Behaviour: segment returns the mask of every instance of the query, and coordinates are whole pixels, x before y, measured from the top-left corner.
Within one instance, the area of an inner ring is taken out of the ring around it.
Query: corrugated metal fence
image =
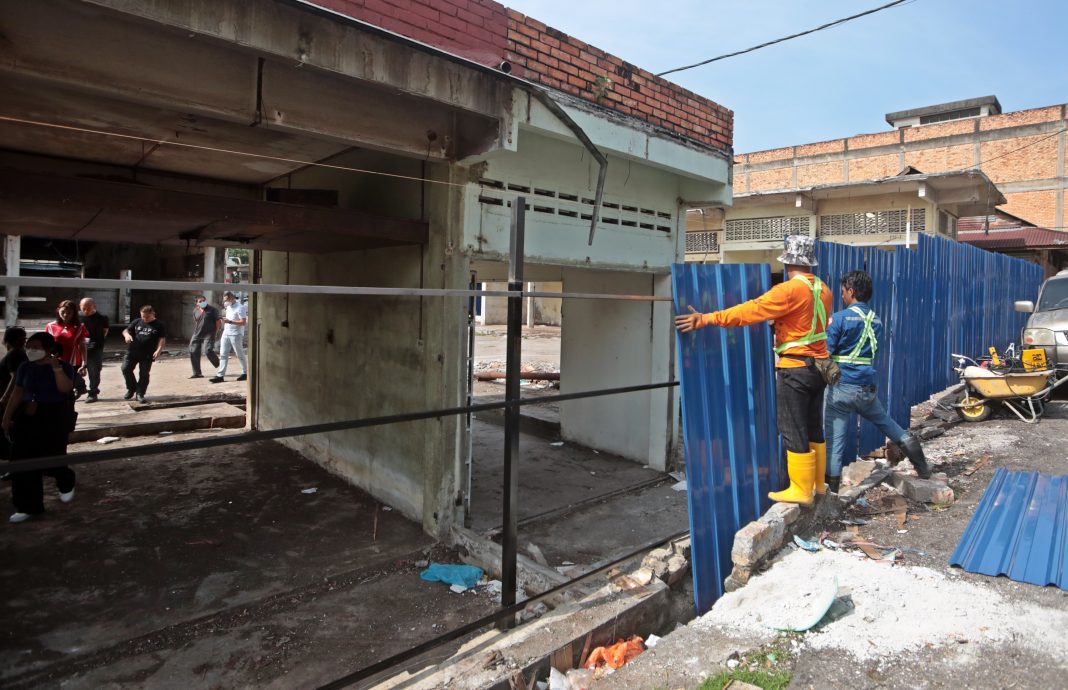
[[[1037,265],[942,238],[920,235],[917,249],[890,252],[874,247],[859,247],[817,242],[818,274],[835,289],[835,311],[842,309],[838,287],[841,277],[850,270],[865,269],[872,275],[874,291],[872,305],[885,321],[885,332],[875,363],[879,373],[880,396],[894,420],[907,429],[911,407],[956,382],[951,353],[960,353],[975,357],[995,345],[1000,350],[1018,340],[1027,315],[1012,311],[1016,299],[1035,299],[1045,273]],[[861,455],[881,446],[885,440],[875,428],[864,421],[854,445]]]
[[[872,274],[874,289],[872,305],[885,321],[885,334],[876,358],[882,399],[896,422],[907,428],[911,407],[955,382],[950,353],[977,355],[993,344],[1000,349],[1017,340],[1027,316],[1013,311],[1014,299],[1035,299],[1044,274],[1040,266],[948,240],[920,234],[918,249],[893,251],[817,242],[818,275],[835,291],[835,311],[842,309],[838,286],[844,273],[861,268]],[[707,328],[677,339],[680,365],[683,424],[689,492],[696,611],[703,614],[722,593],[723,581],[731,569],[730,551],[735,532],[767,508],[766,491],[782,489],[783,470],[775,420],[772,336],[770,328],[762,325],[741,329]],[[688,305],[704,313],[737,304],[765,292],[771,281],[767,265],[688,265],[674,266],[675,313],[686,313]],[[885,439],[866,421],[855,432],[846,447],[864,454],[882,445]]]
[[[730,552],[736,530],[758,517],[768,506],[767,491],[779,489],[781,467],[776,426],[772,334],[767,325],[730,329],[706,328],[676,339],[681,372],[681,390],[692,549],[691,553],[696,609],[704,613],[722,593],[722,585],[731,568]],[[690,306],[701,312],[715,311],[755,298],[770,288],[770,268],[765,265],[720,265],[684,264],[673,268],[673,288],[676,313],[685,314]]]

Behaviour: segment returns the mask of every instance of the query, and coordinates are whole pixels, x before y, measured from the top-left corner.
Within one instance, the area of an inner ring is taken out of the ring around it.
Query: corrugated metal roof
[[[973,231],[963,232],[958,229],[958,240],[977,247],[987,249],[1001,249],[1063,246],[1068,249],[1068,232],[1059,232],[1041,228],[1027,228],[991,230],[989,234],[979,231]]]
[[[1052,584],[1068,591],[1068,476],[1053,476],[1032,472],[1013,472],[998,468],[950,560],[950,564],[971,572],[993,576],[1004,575],[1013,580],[1044,586]]]
[[[732,569],[731,554],[735,533],[769,507],[768,491],[783,489],[783,468],[776,424],[772,330],[764,323],[744,328],[707,328],[677,336],[691,533],[695,607],[699,614],[705,613],[723,592],[723,582]],[[679,264],[672,266],[675,314],[685,314],[689,305],[702,312],[719,310],[759,296],[770,288],[770,268],[766,265],[727,265]]]

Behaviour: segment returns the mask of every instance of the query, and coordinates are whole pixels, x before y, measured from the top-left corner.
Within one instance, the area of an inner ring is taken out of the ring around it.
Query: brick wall
[[[321,6],[495,68],[505,60],[513,64],[513,74],[545,86],[565,92],[605,108],[643,121],[677,136],[728,152],[732,147],[733,125],[732,111],[538,21],[490,0],[317,0]]]
[[[998,115],[926,125],[738,155],[735,159],[734,193],[762,192],[840,182],[847,178],[851,183],[895,175],[908,164],[926,173],[935,173],[979,167],[998,185],[1008,201],[1001,209],[1044,227],[1068,229],[1068,178],[1066,174],[1066,130],[1068,126],[1068,105],[1058,105]]]

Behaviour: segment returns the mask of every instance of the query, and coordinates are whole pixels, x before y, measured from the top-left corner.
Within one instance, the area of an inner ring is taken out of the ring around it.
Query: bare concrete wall
[[[459,405],[462,380],[460,362],[466,319],[463,298],[303,296],[260,295],[256,327],[258,367],[256,427],[267,428],[435,409]],[[459,418],[445,418],[289,439],[286,444],[422,523],[426,532],[440,537],[452,523],[458,459]],[[429,245],[321,255],[263,252],[260,282],[399,287],[445,287],[466,285],[465,261],[449,249],[459,236],[460,195],[444,185],[428,185],[424,197],[431,238]],[[401,187],[393,197],[400,205],[412,199],[411,191]],[[433,174],[447,180],[451,172],[442,165]],[[342,191],[345,199],[358,199],[360,195]],[[324,184],[320,171],[313,182]],[[418,182],[414,198],[420,199]]]
[[[571,299],[564,302],[561,344],[561,394],[666,381],[671,373],[671,337],[669,304],[661,303]],[[561,428],[564,438],[595,448],[605,450],[659,469],[665,468],[668,445],[670,392],[658,390],[571,401],[561,403]],[[565,269],[563,285],[566,292],[597,292],[623,294],[664,294],[670,287],[668,278],[649,274],[573,269]]]

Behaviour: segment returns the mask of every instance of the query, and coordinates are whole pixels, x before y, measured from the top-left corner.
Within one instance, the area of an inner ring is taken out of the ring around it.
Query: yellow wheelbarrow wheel
[[[980,402],[980,398],[976,397],[974,392],[965,389],[958,400],[958,404],[957,411],[962,420],[969,422],[980,422],[989,418],[992,413],[992,405],[988,402]]]

